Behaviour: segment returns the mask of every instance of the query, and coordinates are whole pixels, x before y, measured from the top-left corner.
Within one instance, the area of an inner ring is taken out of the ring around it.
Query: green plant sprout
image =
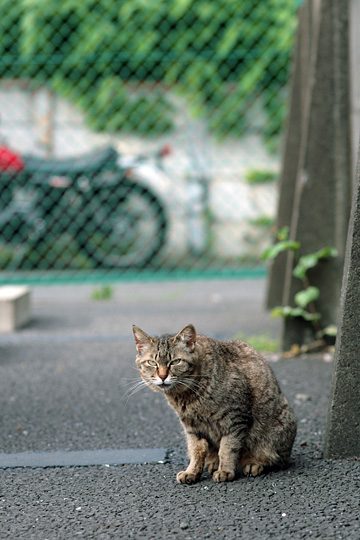
[[[262,169],[249,169],[245,174],[245,180],[248,184],[252,185],[265,184],[271,183],[276,181],[278,177],[278,173],[270,170]]]
[[[251,335],[247,335],[240,332],[234,335],[233,339],[236,339],[244,341],[253,347],[258,351],[264,353],[275,353],[279,352],[280,348],[280,344],[278,339],[275,339],[270,336],[266,334]]]
[[[94,290],[92,293],[91,297],[93,300],[102,301],[111,300],[113,296],[114,292],[113,288],[109,285],[102,285]]]
[[[274,225],[274,218],[270,216],[266,215],[261,215],[256,218],[251,219],[249,220],[249,224],[259,228],[264,229],[272,228]]]
[[[295,306],[277,306],[272,309],[271,314],[276,317],[293,318],[299,317],[310,323],[313,327],[317,337],[322,339],[326,336],[336,337],[336,329],[333,325],[323,328],[320,323],[321,315],[317,309],[316,302],[320,296],[320,292],[319,288],[311,285],[308,275],[308,271],[317,266],[319,262],[337,256],[337,250],[332,247],[325,247],[315,252],[298,257],[297,263],[293,271],[293,276],[302,281],[303,289],[294,295],[294,302]],[[300,249],[301,245],[298,241],[289,240],[289,227],[283,227],[277,234],[277,242],[272,246],[266,249],[262,255],[262,260],[273,260],[281,253],[287,251],[293,251],[297,253]]]

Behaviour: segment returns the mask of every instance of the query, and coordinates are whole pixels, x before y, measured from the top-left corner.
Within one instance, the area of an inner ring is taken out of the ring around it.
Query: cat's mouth
[[[174,381],[168,381],[164,380],[166,381],[152,381],[155,386],[160,389],[164,391],[166,391],[173,387],[174,385]]]

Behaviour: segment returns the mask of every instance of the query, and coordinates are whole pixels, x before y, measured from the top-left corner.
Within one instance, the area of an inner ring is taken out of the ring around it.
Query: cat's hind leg
[[[247,441],[247,453],[241,457],[240,461],[244,475],[249,476],[258,476],[266,469],[274,468],[278,469],[288,467],[291,451],[296,434],[296,419],[293,412],[288,406],[283,406],[281,413],[273,422],[268,431],[264,434],[261,442],[255,441],[255,444],[251,438]],[[284,397],[284,405],[288,404]]]
[[[251,462],[253,463],[248,463],[244,465],[242,465],[242,470],[244,475],[248,477],[251,476],[255,477],[261,475],[264,469],[264,465],[257,463]],[[255,460],[250,460],[253,461]]]
[[[279,461],[279,456],[273,451],[262,449],[260,452],[260,450],[247,453],[240,457],[240,464],[242,468],[243,474],[248,477],[251,476],[255,477],[261,475],[264,471],[264,469],[273,465]]]

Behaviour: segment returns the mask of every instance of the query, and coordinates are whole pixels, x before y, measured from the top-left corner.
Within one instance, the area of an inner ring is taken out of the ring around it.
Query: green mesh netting
[[[0,282],[27,279],[98,276],[229,275],[244,272],[259,265],[261,251],[269,244],[273,228],[279,160],[278,152],[286,104],[286,94],[298,3],[294,0],[122,0],[63,0],[0,0]],[[24,167],[19,171],[9,163],[8,149],[21,156]]]

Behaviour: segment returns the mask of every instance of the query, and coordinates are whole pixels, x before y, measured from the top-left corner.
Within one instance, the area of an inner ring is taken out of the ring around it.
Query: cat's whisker
[[[200,393],[196,390],[198,389],[192,387],[190,383],[183,381],[185,380],[176,380],[175,383],[183,386],[194,393],[196,395],[199,397],[200,397]]]
[[[133,391],[129,393],[127,397],[127,402],[129,398],[133,396],[138,392],[147,386],[149,386],[146,384],[144,385],[140,385],[136,388],[132,390]]]
[[[194,380],[190,377],[186,377],[182,379],[185,382],[196,387],[196,388],[200,389],[202,386],[199,382]]]
[[[130,384],[130,386],[128,390],[131,391],[131,390],[139,385],[140,385],[144,384],[144,380],[140,379],[142,380],[137,379],[136,380],[132,380],[132,384]]]
[[[211,378],[211,377],[204,374],[194,375],[196,374],[191,374],[190,377],[193,378],[209,379]]]
[[[149,383],[143,380],[139,380],[141,381],[138,381],[134,384],[126,391],[122,397],[122,399],[126,400],[124,405],[126,405],[129,399],[135,394],[142,389],[149,386]]]
[[[126,397],[124,404],[126,407],[128,403],[130,398],[134,396],[137,392],[141,390],[144,387],[139,387],[141,388],[138,388]]]

